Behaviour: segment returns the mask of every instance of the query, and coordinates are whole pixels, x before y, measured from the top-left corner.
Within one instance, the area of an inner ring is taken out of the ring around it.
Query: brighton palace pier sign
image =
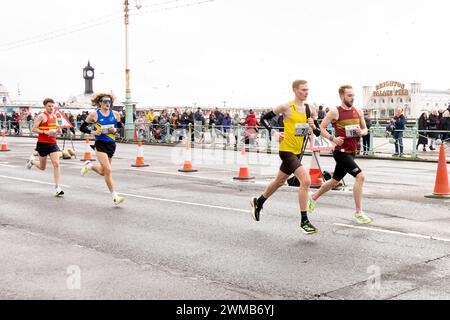
[[[373,96],[405,96],[409,95],[409,90],[405,89],[405,85],[401,83],[393,81],[388,81],[380,84],[376,86],[376,91],[373,92]],[[385,90],[389,87],[393,87],[393,89]]]

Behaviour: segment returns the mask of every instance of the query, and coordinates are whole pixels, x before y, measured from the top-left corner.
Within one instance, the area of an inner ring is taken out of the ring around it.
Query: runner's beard
[[[349,108],[351,108],[353,106],[353,102],[349,102],[345,100],[344,99],[344,104]]]

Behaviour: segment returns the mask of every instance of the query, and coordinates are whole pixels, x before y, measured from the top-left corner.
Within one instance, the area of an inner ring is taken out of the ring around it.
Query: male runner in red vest
[[[310,194],[308,212],[312,213],[319,197],[330,190],[336,187],[338,183],[342,180],[347,173],[356,178],[353,189],[353,193],[356,208],[355,213],[355,217],[358,223],[363,224],[368,224],[373,221],[362,210],[362,194],[365,177],[362,171],[355,161],[355,157],[358,144],[360,137],[368,134],[368,130],[364,118],[363,112],[353,106],[354,100],[354,94],[352,86],[348,85],[344,85],[339,88],[339,93],[342,103],[336,110],[330,110],[322,122],[320,127],[322,136],[328,139],[336,145],[333,155],[336,162],[336,166],[332,178],[324,184],[321,187],[315,194]],[[335,137],[328,133],[326,129],[331,122],[335,130]]]
[[[59,197],[65,194],[59,185],[60,179],[59,154],[60,150],[57,144],[56,134],[61,133],[61,129],[57,128],[56,117],[54,114],[54,100],[48,98],[43,101],[45,111],[39,114],[35,120],[33,125],[32,132],[38,133],[38,141],[35,149],[39,155],[39,161],[36,161],[34,155],[32,155],[26,164],[26,168],[30,169],[34,166],[43,171],[46,169],[47,161],[47,156],[49,156],[53,165],[54,170],[55,196]]]

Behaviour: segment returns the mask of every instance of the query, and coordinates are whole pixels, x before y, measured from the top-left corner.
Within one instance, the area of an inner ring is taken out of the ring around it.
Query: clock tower
[[[85,90],[84,94],[92,94],[93,92],[93,86],[94,72],[94,68],[91,67],[90,62],[91,61],[88,61],[88,65],[83,69],[83,76],[85,80]]]

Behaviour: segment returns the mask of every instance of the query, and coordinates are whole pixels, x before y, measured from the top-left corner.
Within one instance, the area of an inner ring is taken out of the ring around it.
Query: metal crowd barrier
[[[427,138],[427,144],[434,145],[438,145],[441,143],[445,143],[450,144],[450,131],[444,130],[420,130],[416,127],[411,128],[407,128],[404,130],[395,130],[391,133],[384,128],[385,136],[388,141],[378,146],[374,146],[374,139],[377,135],[375,131],[380,129],[372,126],[369,131],[370,133],[370,140],[368,154],[370,156],[374,156],[375,150],[379,148],[388,144],[395,146],[396,143],[402,143],[404,150],[407,146],[403,144],[404,138],[411,138],[411,149],[407,148],[410,154],[412,159],[418,159],[418,154],[417,145],[419,137]],[[396,139],[395,133],[403,132],[403,136]]]
[[[176,127],[169,123],[163,124],[135,123],[136,134],[134,139],[141,140],[146,143],[159,143],[173,145],[180,143],[184,143],[190,138],[193,147],[203,147],[240,150],[245,143],[247,150],[259,152],[274,152],[278,151],[279,142],[263,127],[251,127],[239,125],[235,126],[205,125],[200,124],[180,125]],[[408,146],[403,144],[407,154],[411,154],[411,158],[418,158],[416,147],[417,143],[420,136],[432,139],[431,144],[436,140],[441,140],[445,143],[450,143],[450,131],[440,130],[420,130],[416,127],[403,129],[403,138],[411,139],[411,144]],[[369,150],[364,150],[368,156],[374,156],[377,150],[388,144],[394,146],[396,141],[391,133],[387,132],[386,128],[382,126],[372,126],[370,129],[369,146]],[[33,125],[33,121],[22,121],[18,122],[8,120],[6,121],[0,121],[0,130],[6,129],[6,135],[36,136],[31,130]],[[69,129],[64,130],[63,138],[83,138],[86,136],[78,130],[80,123],[75,121],[73,130]],[[117,135],[118,142],[129,142],[124,136],[123,128]],[[377,146],[374,145],[374,138],[379,138],[383,137],[387,140]],[[331,129],[329,133],[334,134],[334,129]],[[274,128],[280,131],[284,128]],[[363,144],[361,141],[361,149],[363,149]]]

